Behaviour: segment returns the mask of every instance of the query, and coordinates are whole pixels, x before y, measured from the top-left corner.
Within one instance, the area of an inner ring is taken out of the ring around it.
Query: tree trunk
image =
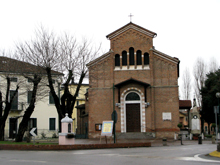
[[[210,123],[208,123],[208,133],[210,136]]]
[[[5,126],[5,122],[1,117],[0,120],[0,141],[4,141],[4,132]]]
[[[20,124],[19,123],[19,128],[18,133],[15,140],[17,142],[22,142],[25,131],[27,131],[28,123],[33,112],[35,107],[36,97],[38,85],[41,80],[41,77],[38,77],[36,74],[33,81],[34,85],[33,86],[33,91],[31,101],[27,109],[26,110],[22,120]]]

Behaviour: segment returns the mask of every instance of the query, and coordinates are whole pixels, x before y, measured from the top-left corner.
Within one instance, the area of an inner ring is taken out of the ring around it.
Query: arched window
[[[140,98],[138,94],[134,92],[132,92],[127,95],[125,100],[127,101],[136,100],[140,100]]]
[[[139,50],[138,49],[136,56],[137,65],[142,65],[141,51]]]
[[[124,51],[122,53],[122,65],[125,66],[127,65],[127,53],[128,52]]]
[[[115,56],[115,66],[120,66],[120,56],[121,55],[117,54]]]
[[[68,133],[71,133],[71,124],[69,122],[68,127]]]
[[[134,49],[135,48],[131,47],[129,49],[129,65],[134,65]]]
[[[144,65],[149,65],[149,53],[144,53]]]

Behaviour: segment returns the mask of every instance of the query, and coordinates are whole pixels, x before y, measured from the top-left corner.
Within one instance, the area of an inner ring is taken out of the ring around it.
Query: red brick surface
[[[67,145],[22,145],[14,144],[16,145],[10,144],[1,144],[0,146],[0,150],[72,150],[89,149],[96,149],[113,148],[123,148],[140,147],[151,147],[151,143],[150,142],[146,142],[144,143],[128,143],[110,144],[85,144]]]

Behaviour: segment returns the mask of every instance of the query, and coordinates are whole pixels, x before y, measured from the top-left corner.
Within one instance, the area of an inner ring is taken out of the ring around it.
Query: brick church
[[[88,122],[88,138],[96,138],[100,136],[100,130],[96,127],[103,122],[101,121],[112,120],[112,111],[116,110],[117,114],[117,121],[115,128],[117,135],[131,132],[135,133],[139,132],[145,134],[155,137],[173,137],[175,132],[179,131],[177,125],[179,122],[179,105],[178,88],[179,66],[180,62],[178,58],[172,57],[159,51],[154,48],[153,41],[157,34],[131,22],[106,36],[110,41],[110,51],[87,64],[89,71],[89,87],[86,101],[84,114],[88,114],[86,115]]]

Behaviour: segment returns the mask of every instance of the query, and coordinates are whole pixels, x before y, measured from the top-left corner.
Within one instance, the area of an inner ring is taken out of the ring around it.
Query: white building
[[[18,94],[14,100],[5,125],[5,138],[15,138],[16,134],[18,130],[19,124],[21,121],[25,111],[29,104],[31,98],[32,90],[32,83],[29,79],[24,77],[24,75],[29,77],[33,77],[34,73],[40,74],[42,75],[42,79],[40,83],[38,88],[35,106],[34,112],[32,113],[31,118],[29,124],[29,128],[37,127],[38,131],[38,137],[40,138],[45,135],[47,137],[51,137],[57,133],[58,127],[58,116],[56,108],[54,104],[53,98],[50,94],[48,85],[48,81],[46,76],[46,72],[43,70],[39,70],[39,67],[37,67],[28,63],[23,62],[13,59],[5,57],[0,57],[0,90],[3,96],[3,100],[5,100],[6,88],[7,85],[6,76],[10,77],[11,83],[10,91],[9,95],[12,96],[16,89],[17,85],[19,86]],[[58,87],[58,78],[64,74],[58,72],[52,71],[53,83],[55,83],[55,88],[56,92],[59,92]]]

